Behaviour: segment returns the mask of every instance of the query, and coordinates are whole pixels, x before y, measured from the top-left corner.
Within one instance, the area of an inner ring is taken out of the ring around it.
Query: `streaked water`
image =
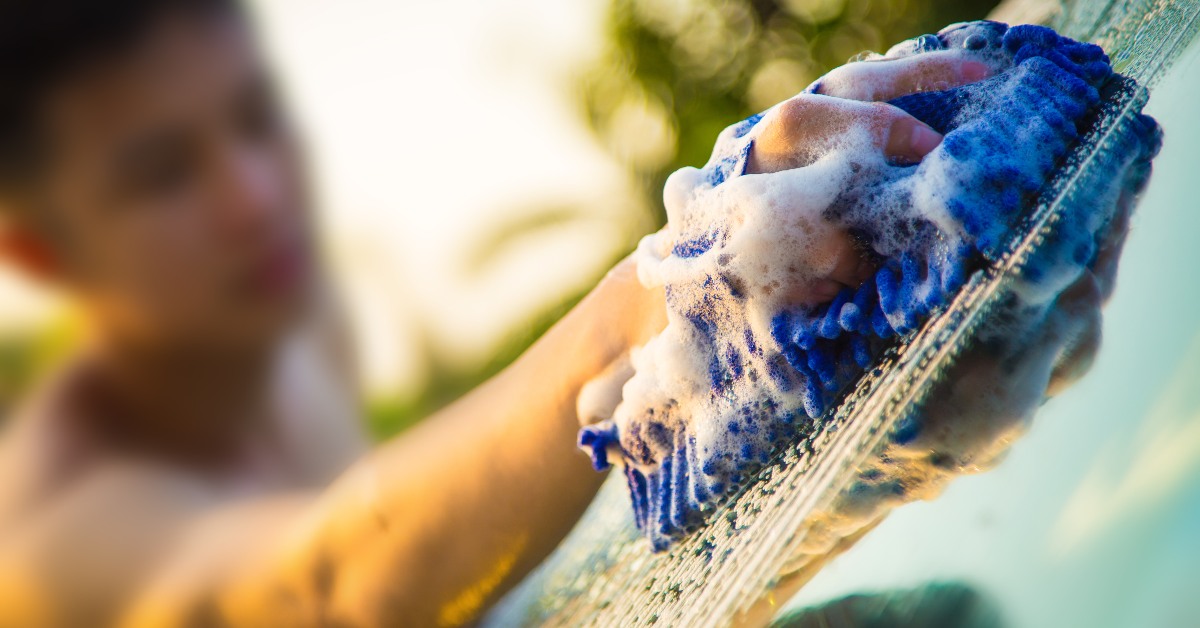
[[[793,600],[795,605],[813,604],[853,592],[906,588],[936,580],[964,580],[995,601],[1011,626],[1175,627],[1200,625],[1200,534],[1200,380],[1200,282],[1196,282],[1195,234],[1200,233],[1200,195],[1196,190],[1200,149],[1200,46],[1194,45],[1158,85],[1145,111],[1156,117],[1165,130],[1164,147],[1135,220],[1123,260],[1117,291],[1105,313],[1104,346],[1091,373],[1072,389],[1045,405],[1029,434],[1015,445],[1007,461],[991,473],[959,480],[939,500],[901,508],[846,555],[830,564]]]
[[[1191,53],[1161,86],[1150,109],[1166,129],[1167,141],[1128,247],[1120,287],[1107,316],[1108,339],[1092,377],[1043,409],[1030,436],[1019,444],[999,472],[959,481],[939,502],[905,506],[841,559],[825,569],[796,600],[801,605],[864,589],[919,586],[931,580],[966,580],[993,596],[1014,625],[1186,625],[1161,614],[1176,611],[1170,591],[1189,592],[1187,550],[1200,544],[1175,540],[1200,521],[1200,488],[1186,427],[1193,370],[1182,361],[1199,327],[1198,300],[1189,271],[1189,237],[1197,232],[1197,196],[1189,190],[1199,142],[1194,118],[1196,53]],[[776,574],[791,568],[787,557],[804,542],[807,516],[829,502],[890,428],[920,396],[1006,287],[1005,268],[1018,263],[1049,221],[1039,223],[995,272],[971,283],[948,312],[883,363],[830,420],[829,429],[811,437],[767,469],[759,483],[716,512],[709,527],[666,554],[652,555],[635,537],[620,485],[609,484],[574,535],[540,573],[491,619],[496,623],[721,625],[772,587]],[[1071,28],[1092,33],[1118,53],[1115,60],[1138,78],[1154,85],[1156,68],[1194,35],[1200,4],[1133,2],[1120,6],[1119,16],[1101,11],[1078,18]],[[1049,197],[1036,215],[1052,218],[1057,201]],[[1150,495],[1165,504],[1157,516],[1144,502]],[[1110,117],[1120,119],[1125,106],[1117,102]],[[1170,496],[1184,491],[1197,497],[1180,501]],[[1159,224],[1159,231],[1146,235],[1147,224]],[[1092,150],[1104,150],[1100,134]]]

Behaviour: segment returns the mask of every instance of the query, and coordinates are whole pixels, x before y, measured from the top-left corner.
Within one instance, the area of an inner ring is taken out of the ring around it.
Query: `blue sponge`
[[[971,274],[1000,256],[1013,229],[1084,130],[1094,121],[1103,90],[1112,88],[1113,71],[1101,48],[1062,37],[1049,28],[974,21],[910,41],[900,55],[959,48],[976,52],[1004,70],[977,84],[901,97],[890,102],[946,135],[937,157],[913,166],[868,170],[826,210],[824,217],[853,233],[878,261],[878,273],[856,288],[847,288],[823,306],[781,311],[771,321],[770,338],[756,338],[749,328],[730,341],[728,303],[742,298],[737,287],[713,275],[706,280],[704,301],[679,312],[710,351],[708,371],[713,399],[727,398],[732,410],[722,418],[727,447],[698,446],[694,432],[680,427],[709,417],[679,417],[687,408],[648,408],[644,416],[620,429],[612,420],[583,428],[578,441],[600,470],[617,461],[627,478],[637,524],[658,550],[702,522],[701,509],[735,490],[780,447],[815,429],[814,424],[896,337],[917,329],[936,309],[945,307]],[[1070,215],[1027,278],[1065,263],[1079,269],[1093,260],[1102,225],[1095,217],[1116,202],[1113,186],[1100,185],[1075,205],[1089,209]],[[1148,117],[1136,116],[1136,129],[1109,152],[1116,187],[1142,187],[1160,138],[1157,125]],[[714,189],[741,175],[751,142],[731,143],[701,171]],[[936,195],[955,225],[955,233],[909,210],[915,194]],[[751,400],[726,394],[731,383],[747,377],[766,377],[777,394]],[[720,242],[715,230],[676,244],[671,255],[686,259],[705,254]],[[763,117],[759,113],[726,131],[733,138],[745,137]],[[668,284],[668,307],[684,307],[673,297]]]

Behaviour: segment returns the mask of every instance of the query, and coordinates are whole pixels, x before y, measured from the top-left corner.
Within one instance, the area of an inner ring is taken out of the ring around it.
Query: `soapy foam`
[[[899,45],[888,52],[889,59],[922,54],[968,54],[992,67],[995,76],[978,84],[903,97],[892,102],[947,135],[942,145],[916,166],[890,165],[865,131],[851,131],[808,166],[770,174],[743,174],[752,142],[778,107],[729,127],[719,136],[712,159],[703,169],[685,168],[671,176],[664,192],[669,226],[642,241],[636,254],[641,282],[667,288],[668,328],[631,356],[634,372],[611,419],[583,428],[579,439],[599,469],[620,462],[629,481],[636,521],[658,548],[701,521],[700,511],[733,490],[780,445],[807,431],[896,335],[912,331],[953,296],[971,272],[1000,255],[1007,236],[1077,136],[1111,71],[1101,49],[1061,38],[1048,29],[981,22],[955,26]],[[1043,257],[1025,294],[1033,311],[1050,302],[1092,260],[1102,224],[1085,212],[1059,236],[1066,240]],[[835,261],[830,245],[845,233],[853,234],[880,269],[861,286],[842,289],[831,302],[807,302],[801,297],[829,274]],[[847,109],[862,104],[840,100]]]

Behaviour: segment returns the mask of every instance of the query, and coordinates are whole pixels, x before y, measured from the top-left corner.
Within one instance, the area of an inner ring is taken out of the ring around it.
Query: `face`
[[[43,175],[34,187],[35,212],[43,216],[62,280],[110,330],[148,342],[192,343],[202,347],[234,347],[273,340],[292,323],[310,295],[313,282],[313,250],[298,147],[274,95],[248,25],[236,16],[179,15],[162,17],[138,44],[117,56],[79,70],[48,96],[42,120],[47,150]]]

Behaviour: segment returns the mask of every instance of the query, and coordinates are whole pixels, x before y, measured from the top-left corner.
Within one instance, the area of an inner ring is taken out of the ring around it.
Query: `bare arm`
[[[577,520],[602,480],[576,448],[576,401],[582,386],[664,326],[663,294],[641,287],[628,260],[617,267],[585,300],[508,369],[436,417],[359,461],[325,493],[259,500],[213,510],[192,504],[157,524],[161,534],[132,535],[155,548],[142,567],[113,578],[112,596],[96,603],[128,625],[456,625],[469,622],[545,557]],[[824,119],[818,112],[799,105],[780,109],[781,132],[760,141],[751,161],[756,172],[795,166],[788,155],[839,126],[803,124]],[[914,120],[881,105],[862,108],[886,153],[915,160],[933,148],[913,141]],[[97,539],[96,519],[107,516],[102,507],[73,516],[57,538]],[[151,526],[135,512],[163,507],[154,493],[141,493],[141,500],[123,510],[124,519]],[[45,587],[62,582],[52,571],[76,569],[70,560],[51,564]],[[46,599],[70,606],[75,593],[57,590]],[[72,560],[109,560],[86,547]],[[0,577],[17,572],[7,568],[0,551]],[[856,259],[851,247],[843,247],[847,262]],[[806,99],[820,105],[821,96]]]
[[[602,479],[574,446],[577,431],[576,398],[582,385],[664,325],[662,295],[640,287],[628,261],[608,275],[599,287],[507,370],[418,428],[373,452],[319,498],[246,505],[207,519],[171,547],[164,572],[153,577],[128,617],[128,623],[142,625],[216,623],[236,625],[346,623],[353,625],[457,625],[469,621],[542,560],[553,549],[585,509]],[[230,557],[216,562],[193,559],[201,546]]]
[[[662,293],[649,292],[637,282],[632,262],[625,261],[593,293],[511,367],[442,414],[397,441],[389,443],[353,469],[304,515],[305,520],[283,544],[224,580],[213,593],[224,617],[233,623],[255,624],[294,608],[289,624],[310,621],[374,624],[454,625],[469,621],[545,557],[578,519],[602,480],[575,448],[577,399],[582,386],[665,325]],[[751,162],[756,171],[787,168],[786,154],[815,140],[808,135],[838,131],[837,124],[802,124],[829,120],[823,113],[794,107],[783,111],[795,119],[782,126],[797,132],[763,140]],[[861,114],[878,133],[881,147],[890,155],[918,160],[937,144],[922,146],[910,141],[916,121],[901,112],[870,105]]]

